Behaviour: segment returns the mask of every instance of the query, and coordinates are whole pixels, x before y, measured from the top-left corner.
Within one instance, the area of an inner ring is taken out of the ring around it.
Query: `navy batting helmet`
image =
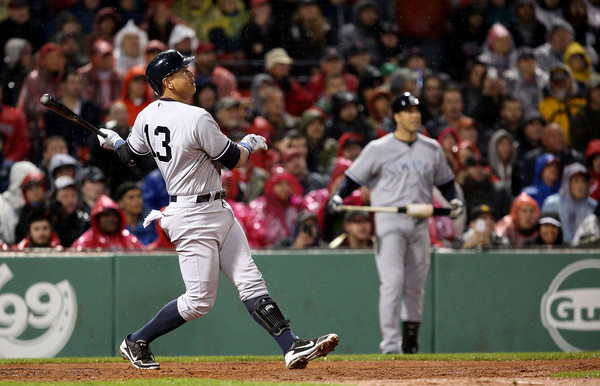
[[[392,103],[392,112],[395,114],[410,107],[415,106],[419,106],[420,102],[418,98],[409,92],[405,92],[400,96],[395,99]]]
[[[156,94],[161,96],[163,84],[163,79],[168,76],[186,67],[194,60],[195,56],[185,57],[176,50],[171,49],[162,52],[157,55],[151,60],[146,69],[146,79]]]

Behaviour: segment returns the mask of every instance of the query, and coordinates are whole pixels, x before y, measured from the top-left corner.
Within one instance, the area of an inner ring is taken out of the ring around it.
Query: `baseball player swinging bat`
[[[53,111],[59,115],[71,121],[76,123],[85,128],[93,132],[94,134],[99,135],[105,138],[107,137],[107,135],[78,115],[72,111],[66,106],[58,100],[54,98],[48,94],[43,94],[40,98],[40,103],[49,109]]]
[[[344,205],[339,206],[339,211],[358,211],[375,212],[398,213],[405,213],[408,217],[423,218],[434,216],[447,216],[451,214],[451,208],[435,208],[430,204],[410,204],[408,205],[399,207],[385,206],[366,206]]]

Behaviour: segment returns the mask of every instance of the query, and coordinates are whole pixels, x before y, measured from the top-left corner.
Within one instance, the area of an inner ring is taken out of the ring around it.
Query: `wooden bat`
[[[433,216],[447,216],[451,213],[451,208],[435,208],[430,204],[408,204],[410,205],[400,207],[382,206],[366,206],[342,205],[339,207],[340,211],[358,211],[375,212],[398,213],[405,213],[407,216],[419,218],[423,218]]]
[[[71,121],[76,123],[85,128],[93,132],[94,134],[99,135],[105,138],[107,137],[107,135],[78,115],[72,111],[61,102],[48,94],[43,94],[40,98],[40,103],[49,109],[61,116]]]

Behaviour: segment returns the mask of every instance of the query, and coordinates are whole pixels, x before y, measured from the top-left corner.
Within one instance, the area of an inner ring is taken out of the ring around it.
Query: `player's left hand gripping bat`
[[[71,121],[76,123],[85,128],[91,131],[95,134],[106,138],[107,135],[78,115],[72,111],[62,103],[48,94],[43,94],[40,98],[40,103],[49,109],[53,111],[59,115]]]

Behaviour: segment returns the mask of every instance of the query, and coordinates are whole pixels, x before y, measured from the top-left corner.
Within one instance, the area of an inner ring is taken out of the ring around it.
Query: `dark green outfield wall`
[[[433,254],[430,275],[427,284],[424,317],[421,333],[421,352],[570,351],[600,349],[600,253],[591,251],[555,253],[512,251],[508,252],[469,253],[439,252]],[[167,302],[178,296],[184,289],[175,255],[115,255],[111,254],[42,256],[2,254],[0,258],[0,357],[73,356],[115,356],[118,345],[126,334],[138,328],[149,319]],[[341,341],[336,353],[378,353],[379,333],[377,314],[378,279],[371,251],[345,253],[324,251],[311,253],[256,253],[255,259],[267,282],[270,292],[291,322],[294,332],[305,338],[331,332],[339,333]],[[278,346],[249,316],[231,283],[222,274],[216,305],[207,316],[189,323],[153,343],[153,351],[159,355],[270,355],[279,353]]]

